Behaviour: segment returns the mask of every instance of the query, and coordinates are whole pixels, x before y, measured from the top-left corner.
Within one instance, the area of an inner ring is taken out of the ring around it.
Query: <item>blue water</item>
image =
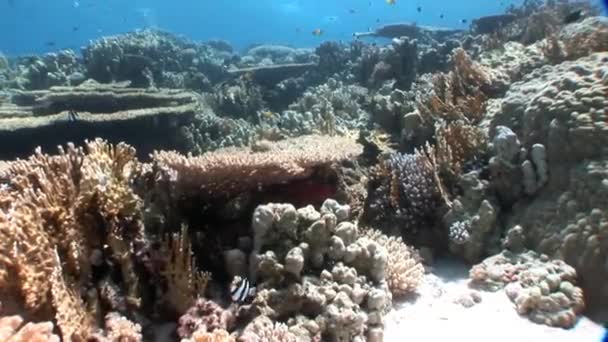
[[[395,5],[388,5],[384,0],[155,0],[44,0],[0,0],[0,51],[6,54],[40,53],[65,48],[78,49],[90,40],[146,27],[154,27],[184,35],[194,40],[225,39],[239,49],[253,43],[278,43],[304,47],[317,46],[321,40],[350,40],[353,32],[365,30],[383,23],[402,21],[413,21],[423,25],[454,27],[467,27],[473,18],[485,15],[503,13],[506,5],[522,3],[518,1],[483,0],[473,1],[420,0],[416,1],[398,0]],[[314,29],[322,29],[324,34],[318,37],[311,34]],[[416,11],[419,5],[423,11]]]

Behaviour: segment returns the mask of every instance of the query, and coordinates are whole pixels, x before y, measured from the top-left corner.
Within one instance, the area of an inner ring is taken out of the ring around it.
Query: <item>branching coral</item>
[[[186,156],[174,152],[158,151],[151,156],[161,172],[158,176],[176,184],[178,193],[187,194],[194,192],[203,196],[219,196],[233,194],[263,186],[282,183],[291,180],[309,177],[315,168],[335,162],[354,157],[362,153],[362,147],[351,138],[310,135],[267,144],[255,151],[247,148],[228,148],[204,154],[198,157]]]
[[[388,254],[386,277],[388,285],[394,297],[400,297],[415,292],[417,288],[421,283],[423,279],[425,270],[423,265],[421,264],[419,255],[414,249],[408,246],[398,237],[389,237],[374,229],[367,230],[367,235],[378,244],[386,249]]]
[[[181,342],[234,342],[236,341],[226,330],[222,329],[217,329],[212,332],[195,331],[190,339],[182,339]]]
[[[89,337],[87,341],[94,342],[142,342],[141,326],[132,322],[119,314],[112,311],[105,316],[105,331],[104,335],[98,334]]]
[[[289,342],[296,342],[297,340],[296,336],[288,330],[287,325],[278,322],[274,322],[269,318],[265,316],[258,316],[245,328],[241,336],[238,338],[237,342],[261,342],[266,341]]]
[[[167,291],[165,298],[171,307],[180,315],[186,312],[194,303],[197,297],[204,294],[207,284],[211,277],[210,273],[198,271],[193,256],[192,249],[186,225],[182,225],[181,232],[172,236],[166,240],[164,255],[168,255],[165,268],[162,274],[167,279]]]
[[[59,337],[53,333],[54,326],[52,322],[47,322],[35,323],[29,322],[24,325],[24,319],[21,317],[16,315],[14,316],[8,316],[0,317],[0,341],[7,342],[60,342]]]
[[[450,121],[459,119],[474,123],[479,122],[485,110],[486,95],[481,91],[491,83],[487,72],[484,67],[473,61],[467,54],[464,49],[459,48],[455,50],[452,57],[453,63],[453,70],[448,73],[438,73],[433,75],[431,80],[432,86],[432,92],[429,94],[424,94],[418,98],[417,103],[418,108],[424,119],[433,121],[440,118]]]
[[[69,145],[67,149],[60,148],[60,154],[53,156],[45,155],[39,150],[27,160],[13,162],[5,172],[10,178],[10,183],[0,191],[0,197],[12,200],[2,205],[0,213],[0,293],[16,298],[19,293],[26,310],[48,316],[53,315],[65,339],[84,339],[93,327],[91,316],[87,307],[80,297],[80,287],[91,278],[91,257],[93,250],[102,250],[105,242],[109,247],[108,251],[119,264],[131,303],[136,303],[139,289],[133,259],[137,248],[144,243],[143,230],[140,220],[140,200],[131,188],[131,183],[139,171],[134,149],[124,143],[113,147],[100,139],[87,143],[86,150]]]
[[[219,305],[212,301],[204,298],[199,298],[189,310],[185,314],[180,317],[177,332],[181,338],[191,338],[196,332],[203,333],[211,333],[217,330],[228,330],[233,328],[235,323],[233,314],[231,311],[222,309]]]
[[[448,123],[443,122],[438,124],[435,131],[436,139],[435,151],[440,173],[444,176],[449,176],[452,178],[461,174],[467,162],[473,162],[484,154],[488,146],[488,139],[484,131],[480,128],[473,126],[462,121],[457,121]]]

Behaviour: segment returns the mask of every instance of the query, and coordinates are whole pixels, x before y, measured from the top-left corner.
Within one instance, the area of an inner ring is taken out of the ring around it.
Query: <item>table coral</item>
[[[312,135],[296,138],[292,138],[269,144],[267,149],[260,151],[253,151],[248,148],[228,148],[207,153],[197,157],[181,155],[175,152],[157,151],[152,155],[154,162],[161,172],[159,176],[177,187],[176,191],[185,195],[194,192],[202,196],[213,196],[232,195],[266,185],[279,184],[286,181],[305,178],[311,175],[314,168],[357,156],[362,153],[362,147],[351,138]],[[324,147],[332,146],[331,150]]]

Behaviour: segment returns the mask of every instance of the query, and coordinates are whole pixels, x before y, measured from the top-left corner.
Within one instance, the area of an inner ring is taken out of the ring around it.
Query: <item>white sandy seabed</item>
[[[554,328],[534,323],[518,315],[512,303],[503,291],[491,292],[477,291],[481,296],[481,301],[468,309],[454,300],[474,291],[468,287],[468,268],[463,265],[445,261],[438,261],[431,272],[427,273],[425,280],[418,292],[418,296],[402,302],[395,303],[393,310],[385,317],[384,342],[423,342],[445,341],[488,342],[601,342],[606,330],[600,325],[584,317],[571,329]]]

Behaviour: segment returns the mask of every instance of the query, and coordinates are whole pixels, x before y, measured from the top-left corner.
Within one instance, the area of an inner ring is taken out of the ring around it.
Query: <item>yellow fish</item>
[[[396,4],[396,0],[386,0],[386,3],[390,5],[394,5]]]
[[[262,114],[262,116],[268,119],[269,119],[273,118],[275,114],[271,111],[264,111],[260,114]]]

